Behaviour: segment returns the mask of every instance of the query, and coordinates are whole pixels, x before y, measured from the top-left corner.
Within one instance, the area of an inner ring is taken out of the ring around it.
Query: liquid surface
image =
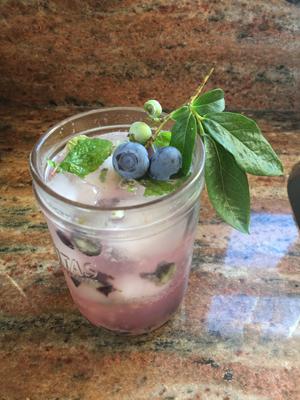
[[[98,169],[82,178],[70,173],[66,172],[53,173],[53,168],[47,166],[46,175],[46,182],[54,191],[66,198],[71,200],[90,205],[107,207],[140,205],[151,201],[155,198],[163,196],[144,196],[145,191],[145,187],[136,180],[127,181],[117,174],[112,165],[112,156],[111,154]],[[116,146],[123,142],[128,141],[128,132],[112,132],[112,133],[95,136],[100,138],[109,140]],[[52,159],[57,163],[61,163],[68,151],[64,149]]]
[[[49,186],[61,195],[72,200],[86,204],[110,207],[121,206],[120,210],[105,213],[99,212],[92,216],[94,230],[85,229],[85,224],[89,216],[87,212],[80,216],[74,214],[73,218],[76,223],[74,227],[57,225],[56,221],[48,220],[48,225],[73,299],[82,314],[95,325],[127,334],[138,334],[148,332],[165,323],[176,310],[181,302],[186,288],[192,257],[192,249],[199,206],[197,201],[184,213],[175,214],[183,205],[175,201],[159,203],[157,207],[132,210],[122,210],[122,206],[128,206],[141,204],[154,200],[154,196],[145,196],[145,187],[138,181],[131,181],[135,185],[130,185],[116,173],[112,165],[112,155],[96,170],[83,179],[67,172],[54,173],[53,168],[48,167],[46,176]],[[112,141],[114,146],[128,140],[126,132],[116,132],[97,136]],[[68,152],[64,148],[53,160],[59,164]],[[172,214],[173,218],[163,218]]]

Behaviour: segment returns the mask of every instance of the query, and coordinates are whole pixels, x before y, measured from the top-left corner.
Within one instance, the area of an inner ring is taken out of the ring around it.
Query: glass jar
[[[30,163],[34,192],[47,221],[51,236],[72,297],[80,312],[93,324],[124,334],[139,334],[151,331],[165,323],[177,309],[181,302],[187,286],[192,256],[193,244],[200,206],[199,198],[204,182],[204,149],[201,141],[197,138],[193,159],[192,173],[180,187],[170,194],[156,198],[142,204],[118,207],[92,206],[67,199],[52,190],[45,181],[45,173],[47,166],[47,159],[52,159],[72,137],[81,134],[96,136],[117,131],[128,131],[131,123],[135,121],[147,121],[147,115],[142,109],[130,107],[115,107],[85,112],[66,119],[53,127],[42,136],[35,146],[30,157]]]

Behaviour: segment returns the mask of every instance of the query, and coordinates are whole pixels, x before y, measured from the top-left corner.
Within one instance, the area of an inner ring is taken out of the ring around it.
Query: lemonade
[[[135,224],[146,227],[145,236],[127,240],[123,238],[119,240],[110,238],[103,233],[93,234],[82,231],[80,225],[73,230],[58,227],[48,218],[48,224],[60,262],[62,266],[71,295],[83,315],[93,324],[124,333],[141,333],[149,331],[164,323],[178,308],[186,288],[191,263],[192,247],[199,208],[198,202],[173,224],[169,221],[157,231],[156,227],[147,226],[149,218],[147,208],[141,210],[137,215],[133,215],[119,208],[131,206],[144,205],[158,196],[144,197],[145,188],[137,181],[126,181],[116,173],[112,165],[112,155],[98,169],[83,179],[70,173],[54,173],[49,166],[46,171],[46,181],[50,188],[64,197],[77,202],[95,206],[113,207],[118,206],[119,210],[113,210],[104,218],[99,219],[98,228],[124,229]],[[101,136],[102,139],[108,139],[115,145],[127,141],[127,132],[115,132]],[[64,148],[54,159],[57,163],[65,157],[66,150]],[[79,222],[84,226],[84,219]]]
[[[170,190],[166,191],[164,186],[149,185],[146,180],[126,180],[117,173],[113,167],[111,154],[95,171],[88,174],[83,178],[71,173],[63,171],[59,172],[46,164],[49,159],[58,164],[65,159],[70,141],[83,134],[90,138],[99,138],[111,141],[114,149],[121,144],[127,142],[130,124],[136,119],[142,120],[147,115],[140,109],[129,108],[120,110],[110,109],[97,110],[77,115],[60,123],[49,131],[37,146],[40,162],[39,176],[34,177],[34,187],[37,198],[45,215],[54,245],[72,297],[80,312],[93,324],[124,334],[138,334],[148,332],[165,323],[177,309],[181,302],[187,286],[191,264],[193,244],[200,206],[199,196],[203,186],[203,171],[204,153],[201,141],[197,142],[193,164],[193,169],[190,175]],[[172,186],[173,180],[166,184]]]

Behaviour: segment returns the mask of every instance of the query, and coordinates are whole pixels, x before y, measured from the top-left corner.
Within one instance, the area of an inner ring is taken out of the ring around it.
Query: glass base
[[[145,335],[150,333],[160,328],[168,323],[174,316],[177,312],[181,304],[180,304],[174,312],[169,315],[167,319],[161,321],[155,325],[148,328],[137,330],[124,330],[112,329],[102,325],[94,322],[94,321],[89,319],[82,313],[80,309],[79,310],[83,317],[93,325],[100,328],[105,330],[106,331],[111,334],[114,334],[118,336],[132,336],[132,337],[141,335]]]

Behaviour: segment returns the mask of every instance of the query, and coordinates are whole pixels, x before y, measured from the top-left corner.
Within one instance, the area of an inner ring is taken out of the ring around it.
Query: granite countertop
[[[0,287],[1,291],[0,304],[0,400],[56,400],[143,399],[182,400],[188,399],[255,400],[300,399],[300,282],[299,278],[300,250],[299,233],[293,220],[286,192],[287,176],[293,164],[299,161],[300,131],[295,115],[262,113],[256,116],[267,137],[283,160],[286,176],[273,178],[250,177],[252,200],[251,236],[240,234],[219,221],[208,202],[206,192],[202,194],[201,212],[188,291],[180,309],[171,321],[153,333],[132,338],[116,336],[93,326],[84,319],[73,305],[51,243],[46,224],[33,197],[27,162],[29,152],[40,134],[57,121],[79,111],[73,108],[54,107],[49,109],[3,108],[0,112],[0,186],[0,256]]]

